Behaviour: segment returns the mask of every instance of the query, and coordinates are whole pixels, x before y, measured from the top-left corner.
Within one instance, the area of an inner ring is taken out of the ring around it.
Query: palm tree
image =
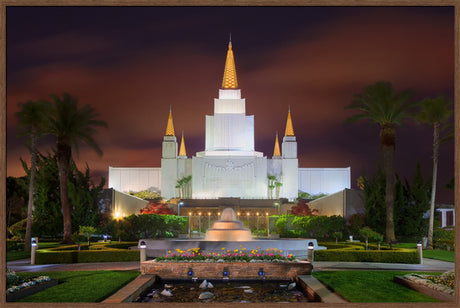
[[[44,101],[28,101],[24,103],[19,103],[20,111],[15,114],[18,119],[18,127],[20,131],[19,135],[28,136],[28,140],[27,142],[29,150],[31,154],[31,161],[29,185],[29,192],[26,229],[25,240],[25,251],[30,251],[31,247],[31,236],[32,218],[34,207],[35,176],[36,170],[37,149],[39,138],[44,135],[44,128],[47,118],[50,105]]]
[[[408,102],[412,93],[406,90],[396,94],[390,82],[378,82],[374,84],[367,86],[361,94],[356,94],[351,104],[345,107],[345,109],[355,109],[361,112],[348,118],[346,121],[351,123],[360,120],[367,120],[379,125],[380,129],[380,141],[383,157],[384,169],[386,176],[385,204],[386,208],[386,241],[389,242],[395,239],[394,224],[394,195],[395,179],[394,156],[396,136],[396,125],[400,125],[403,119],[411,117],[410,109],[414,104]]]
[[[442,130],[441,125],[447,121],[451,116],[453,112],[451,108],[451,102],[447,102],[442,95],[434,99],[426,98],[420,102],[420,110],[416,117],[419,122],[433,126],[433,166],[432,183],[430,207],[429,227],[428,232],[427,249],[433,249],[433,231],[434,217],[435,201],[437,178],[437,170],[439,154],[439,146],[442,141],[440,138],[440,134]]]
[[[280,191],[280,189],[283,184],[280,182],[276,181],[275,183],[276,189],[276,199],[279,199]]]
[[[62,243],[72,243],[71,234],[72,236],[71,218],[72,208],[68,194],[68,182],[70,163],[72,156],[72,149],[78,151],[80,143],[84,143],[94,150],[101,156],[103,152],[93,138],[97,131],[94,127],[108,127],[104,121],[95,119],[98,115],[93,108],[88,105],[78,108],[78,100],[65,92],[61,98],[55,95],[51,95],[54,104],[52,110],[48,128],[50,133],[56,137],[57,141],[57,155],[59,172],[60,190],[61,203],[63,214],[63,219],[64,231]]]
[[[268,187],[270,190],[270,199],[273,199],[273,190],[275,187],[276,176],[272,175],[268,175],[267,177],[268,181]]]

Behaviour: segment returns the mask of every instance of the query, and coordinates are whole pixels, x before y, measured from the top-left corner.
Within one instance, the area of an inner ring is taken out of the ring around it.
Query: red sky
[[[298,143],[300,167],[352,167],[352,187],[364,170],[368,176],[374,173],[380,156],[377,124],[342,124],[354,112],[343,108],[366,86],[382,80],[392,82],[396,91],[410,89],[414,91],[414,100],[442,95],[452,100],[454,89],[454,9],[450,7],[296,7],[288,8],[204,7],[146,7],[142,8],[66,7],[7,7],[7,176],[24,175],[19,158],[30,159],[23,139],[18,138],[14,113],[18,111],[17,104],[32,99],[49,99],[49,95],[67,92],[79,99],[80,104],[90,104],[108,124],[108,129],[100,129],[96,139],[105,153],[101,158],[82,145],[77,161],[81,167],[86,161],[94,175],[107,177],[108,166],[131,167],[160,167],[161,147],[170,104],[177,136],[183,129],[189,157],[205,147],[205,114],[213,114],[213,101],[221,84],[229,35],[231,31],[239,85],[246,100],[247,114],[255,115],[255,148],[271,158],[276,130],[284,132],[287,110],[290,105]],[[411,179],[418,158],[427,179],[431,173],[431,129],[412,122],[407,122],[397,129],[396,170],[401,177]],[[439,170],[439,203],[453,203],[453,192],[442,188],[454,174],[453,154],[454,146],[452,141],[442,145]],[[46,139],[41,147],[44,151],[54,145],[53,139]]]

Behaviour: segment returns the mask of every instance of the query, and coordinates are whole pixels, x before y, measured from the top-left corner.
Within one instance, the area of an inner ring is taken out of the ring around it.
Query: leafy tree
[[[314,216],[318,214],[318,210],[316,209],[311,209],[306,201],[301,199],[302,200],[298,200],[298,203],[294,206],[291,209],[291,213],[292,215],[301,216]]]
[[[7,227],[8,227],[25,218],[27,214],[26,203],[28,196],[27,178],[25,177],[6,177],[6,223]]]
[[[429,98],[425,99],[420,102],[420,110],[417,116],[418,121],[429,125],[433,127],[433,171],[430,207],[430,213],[428,235],[427,246],[428,250],[433,248],[433,229],[434,219],[435,201],[437,178],[437,169],[439,156],[440,134],[442,132],[441,125],[447,121],[451,116],[453,112],[451,107],[452,103],[447,101],[441,96],[433,99]]]
[[[76,164],[71,160],[71,178],[68,184],[68,188],[69,198],[73,206],[72,211],[72,226],[77,226],[82,225],[86,226],[99,227],[100,223],[103,218],[103,213],[102,213],[98,203],[100,193],[103,189],[105,182],[105,178],[102,176],[100,183],[96,185],[92,180],[90,174],[90,169],[86,163],[86,168],[84,173],[78,170]],[[77,230],[71,229],[74,233]]]
[[[90,246],[90,240],[92,235],[96,233],[96,228],[92,226],[79,226],[79,234],[81,234],[86,237],[86,238],[88,242],[88,246]]]
[[[429,180],[425,181],[421,169],[420,163],[418,161],[411,185],[406,178],[404,188],[405,201],[403,205],[402,212],[398,223],[399,229],[397,233],[409,236],[421,236],[426,234],[428,228],[427,221],[423,217],[430,206],[430,198],[431,184]]]
[[[372,85],[367,86],[361,94],[356,94],[351,104],[345,107],[347,109],[354,109],[360,112],[348,118],[346,122],[355,122],[359,120],[366,120],[378,124],[380,128],[380,141],[383,157],[383,161],[386,178],[385,204],[386,210],[386,226],[385,233],[386,241],[389,242],[395,238],[394,217],[394,193],[395,179],[394,156],[396,140],[396,125],[400,125],[403,120],[411,116],[410,111],[412,104],[408,103],[411,94],[406,90],[396,94],[390,82],[378,82]]]
[[[104,121],[95,119],[99,116],[93,108],[88,105],[79,108],[77,99],[66,93],[61,98],[55,95],[51,95],[53,102],[52,110],[48,128],[48,132],[55,136],[57,140],[57,155],[59,171],[59,180],[60,194],[64,229],[62,243],[72,243],[72,223],[71,219],[72,215],[72,207],[69,198],[68,181],[70,170],[70,164],[72,157],[72,149],[77,150],[80,143],[84,143],[94,150],[100,155],[102,155],[102,151],[96,142],[93,137],[97,132],[96,127],[108,127]]]
[[[28,136],[27,145],[31,154],[31,164],[29,180],[29,195],[28,199],[27,222],[25,237],[25,251],[30,251],[31,247],[32,218],[34,207],[34,202],[36,163],[38,142],[39,138],[45,134],[45,126],[48,120],[48,116],[50,107],[49,103],[44,101],[28,101],[24,103],[19,103],[20,111],[15,114],[18,120],[19,135]]]
[[[63,227],[62,210],[60,200],[59,177],[59,171],[56,153],[48,153],[46,156],[38,152],[37,159],[36,194],[35,195],[35,209],[33,217],[33,233],[39,236],[47,235],[50,236],[57,236],[62,234]],[[90,171],[87,165],[84,173],[80,172],[72,160],[70,166],[70,170],[68,180],[70,201],[73,205],[72,221],[74,226],[87,225],[97,227],[102,218],[102,214],[99,209],[98,202],[98,195],[104,184],[104,179],[96,186],[90,178]],[[24,169],[27,173],[31,173],[25,162],[22,160]],[[79,229],[72,229],[73,233]]]
[[[375,231],[368,227],[363,227],[365,228],[360,229],[359,234],[365,239],[366,251],[368,248],[368,242],[369,240],[374,241],[376,241],[380,243],[383,239],[383,236]]]
[[[386,178],[383,169],[379,166],[375,175],[371,177],[364,177],[363,186],[364,186],[363,195],[363,200],[365,211],[365,224],[380,233],[385,232],[386,219],[385,200],[385,180]]]

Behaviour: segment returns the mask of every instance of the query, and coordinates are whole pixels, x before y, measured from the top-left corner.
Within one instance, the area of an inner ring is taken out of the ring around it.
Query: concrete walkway
[[[313,263],[313,271],[350,270],[382,270],[405,271],[424,271],[441,272],[450,271],[455,269],[455,263],[431,259],[423,258],[423,264],[410,264],[388,263],[362,262],[347,262],[319,261]]]
[[[410,264],[388,263],[360,262],[343,262],[319,261],[313,263],[313,271],[350,270],[386,270],[409,271],[424,271],[443,272],[455,269],[455,263],[423,258],[423,264]],[[34,265],[30,265],[30,259],[24,259],[15,261],[7,262],[7,267],[17,272],[59,271],[83,271],[106,270],[140,270],[140,265],[138,261],[124,262],[111,262],[89,263],[57,264]]]

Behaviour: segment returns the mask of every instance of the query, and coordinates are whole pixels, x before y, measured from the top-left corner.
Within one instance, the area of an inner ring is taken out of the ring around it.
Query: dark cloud
[[[160,167],[161,144],[171,104],[177,138],[184,130],[188,156],[204,150],[205,114],[213,114],[213,99],[217,97],[223,72],[228,36],[231,31],[239,84],[246,101],[247,114],[255,115],[255,148],[271,158],[276,130],[282,140],[289,105],[291,109],[299,151],[300,167],[352,167],[352,186],[364,169],[369,174],[375,171],[380,155],[377,125],[355,124],[343,125],[344,120],[354,112],[343,108],[366,86],[380,80],[392,81],[397,92],[408,87],[415,91],[414,99],[443,94],[452,100],[454,85],[454,9],[445,7],[355,8],[351,7],[252,8],[172,8],[57,8],[20,7],[8,9],[7,30],[7,79],[8,175],[23,175],[18,157],[28,157],[27,150],[16,136],[16,120],[17,102],[33,99],[46,99],[52,94],[67,92],[79,98],[80,104],[91,104],[110,128],[100,130],[96,138],[104,152],[103,158],[82,146],[77,160],[82,167],[86,160],[96,176],[107,174],[108,166]],[[428,177],[431,169],[431,129],[412,125],[398,128],[397,171],[402,175],[411,177],[418,157]],[[453,174],[453,142],[441,147],[440,183],[446,182]],[[441,189],[440,201],[451,202],[454,195]]]

